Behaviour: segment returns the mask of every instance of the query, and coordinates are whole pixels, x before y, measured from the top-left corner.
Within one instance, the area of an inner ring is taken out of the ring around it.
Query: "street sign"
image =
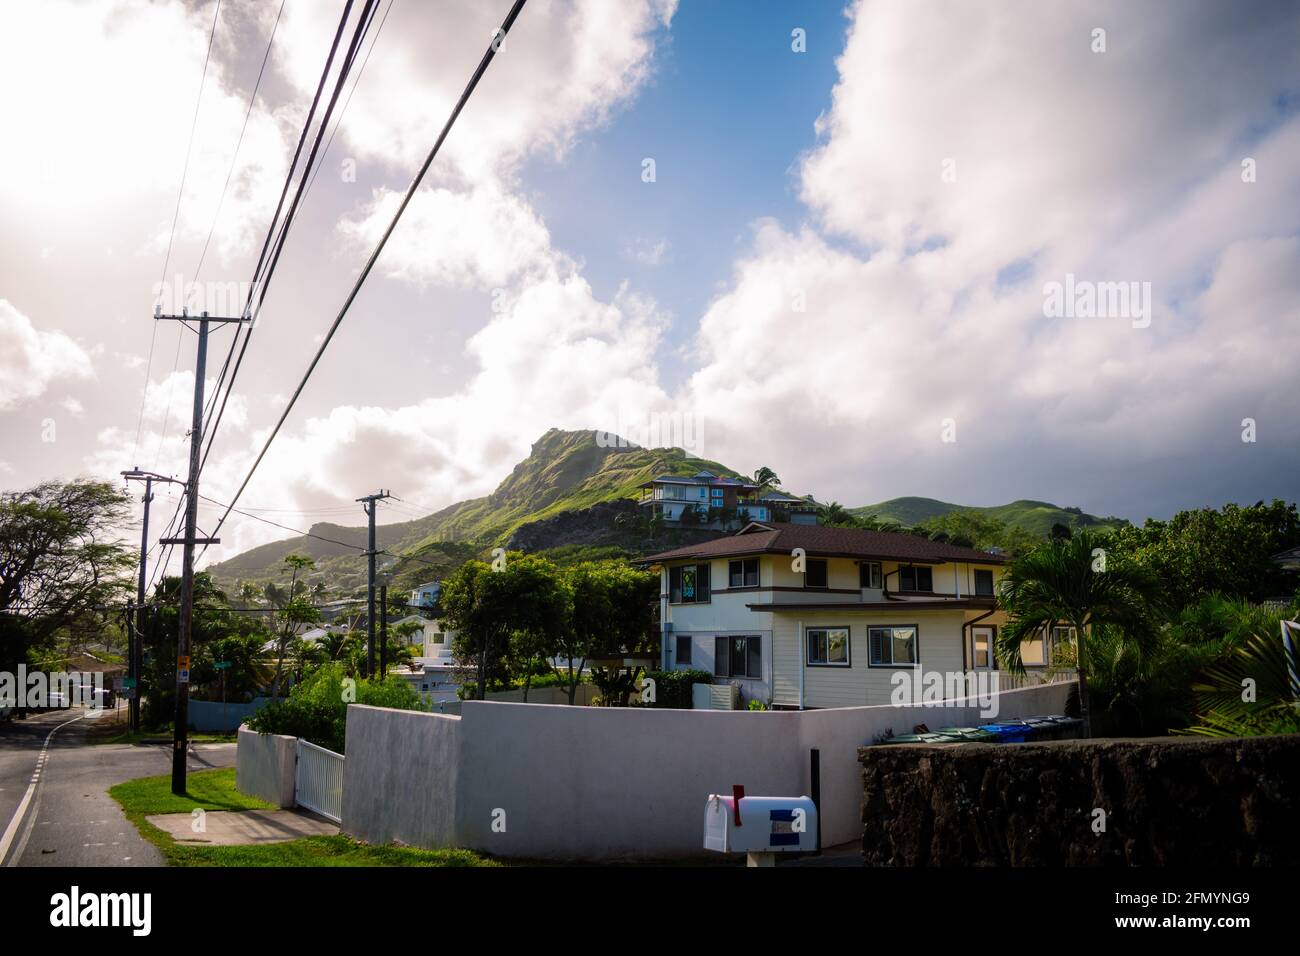
[[[137,685],[137,678],[128,676],[122,679],[122,687],[129,690],[134,689]]]
[[[124,678],[120,676],[116,676],[112,678],[112,688],[115,693],[120,693],[124,687]]]
[[[214,667],[219,670],[222,670],[230,668],[232,662],[226,661],[219,661],[214,663]]]
[[[178,656],[177,661],[177,679],[178,683],[189,683],[190,677],[189,678],[190,656]]]

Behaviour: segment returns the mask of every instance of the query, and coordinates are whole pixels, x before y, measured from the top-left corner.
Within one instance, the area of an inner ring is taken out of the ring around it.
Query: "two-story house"
[[[745,699],[758,699],[778,709],[889,704],[894,673],[902,668],[961,673],[997,667],[994,652],[995,630],[1007,620],[994,604],[997,585],[1006,557],[908,534],[771,522],[752,522],[733,535],[648,556],[642,563],[661,569],[661,654],[664,669],[706,669],[717,683],[738,681]],[[1043,642],[1022,647],[1026,666],[1047,664],[1053,634]]]
[[[638,503],[648,514],[670,524],[705,524],[719,527],[757,521],[785,521],[810,524],[816,524],[816,504],[782,492],[768,489],[741,479],[718,476],[705,470],[690,476],[663,475],[639,485],[643,493]]]

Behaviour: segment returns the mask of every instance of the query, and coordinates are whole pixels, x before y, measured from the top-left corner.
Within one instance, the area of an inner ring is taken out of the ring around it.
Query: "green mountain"
[[[1047,502],[1031,500],[1018,500],[1004,505],[983,507],[965,506],[923,497],[901,497],[875,504],[849,509],[853,514],[863,517],[872,515],[910,527],[955,511],[966,510],[977,512],[1035,535],[1047,536],[1055,524],[1059,523],[1071,528],[1086,527],[1114,527],[1127,523],[1124,519],[1111,517],[1103,518],[1084,513],[1078,508],[1063,508]]]
[[[640,497],[639,485],[661,474],[690,475],[702,470],[736,478],[739,474],[718,463],[691,456],[677,448],[643,449],[611,437],[612,447],[603,447],[595,432],[550,429],[532,447],[528,456],[487,496],[460,502],[418,520],[378,526],[377,547],[387,553],[379,562],[396,576],[395,586],[409,587],[418,581],[435,580],[466,559],[508,542],[522,527],[607,502]],[[291,553],[310,555],[319,567],[312,580],[322,580],[333,592],[347,594],[365,586],[365,559],[356,548],[365,546],[367,529],[320,522],[309,529],[313,537],[295,537],[261,546],[206,568],[221,587],[233,595],[237,582],[263,583],[287,579],[282,560]]]
[[[652,529],[633,502],[640,496],[639,485],[661,474],[690,475],[702,470],[738,478],[740,474],[719,463],[693,457],[678,448],[645,449],[617,441],[612,448],[601,445],[596,432],[550,429],[532,447],[528,456],[487,496],[460,502],[420,519],[377,526],[378,566],[392,575],[392,586],[403,590],[442,577],[469,558],[486,555],[493,547],[506,546],[547,553],[561,561],[597,556],[629,556],[672,547],[719,534],[699,529]],[[299,536],[263,545],[206,568],[233,598],[240,583],[288,583],[283,560],[289,554],[307,554],[317,561],[317,571],[308,577],[309,584],[324,583],[331,597],[356,597],[366,584],[366,528],[319,522],[310,528],[311,537]],[[1107,526],[1123,522],[1027,499],[996,507],[974,509],[1036,535],[1048,535],[1053,524]],[[909,527],[964,506],[926,498],[906,497],[853,509],[856,515],[875,514]]]

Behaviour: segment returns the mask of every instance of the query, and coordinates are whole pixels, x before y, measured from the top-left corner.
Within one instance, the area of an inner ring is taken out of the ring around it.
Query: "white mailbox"
[[[773,854],[784,852],[811,852],[817,850],[817,810],[811,798],[805,796],[789,797],[743,796],[739,798],[711,794],[706,802],[704,848],[722,853],[747,853],[750,858],[750,865],[771,865]]]

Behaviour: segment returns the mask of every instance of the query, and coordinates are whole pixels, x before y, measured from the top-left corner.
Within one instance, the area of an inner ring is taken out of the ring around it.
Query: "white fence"
[[[341,823],[344,767],[345,757],[304,740],[298,738],[294,798],[296,804],[307,808],[337,823]]]
[[[881,706],[778,712],[582,707],[467,701],[460,717],[351,705],[348,709],[342,832],[372,844],[400,842],[421,847],[460,846],[508,857],[557,860],[664,859],[703,855],[703,808],[710,793],[728,793],[739,783],[752,795],[810,795],[812,749],[819,751],[822,837],[825,847],[861,839],[862,770],[857,751],[886,732],[909,733],[915,725],[971,726],[991,719],[975,701],[967,700],[940,706]],[[1053,683],[1000,694],[998,718],[1062,713],[1072,684]]]

